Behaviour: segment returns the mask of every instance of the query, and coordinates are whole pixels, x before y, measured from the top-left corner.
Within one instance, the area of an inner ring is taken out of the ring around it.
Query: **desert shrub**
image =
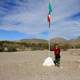
[[[31,50],[33,51],[38,50],[36,47],[32,47]]]
[[[0,52],[3,52],[4,50],[1,46],[0,48]]]
[[[51,49],[55,47],[55,45],[58,45],[61,49],[65,51],[70,48],[71,48],[71,45],[67,43],[61,44],[63,43],[53,43],[53,45],[51,45]]]
[[[66,43],[61,46],[64,51],[66,51],[66,50],[71,48],[71,45],[67,43]]]
[[[78,44],[74,46],[76,47],[74,48],[80,48],[80,44]]]
[[[45,43],[41,45],[41,48],[44,49],[48,49],[49,47],[47,43]]]
[[[18,50],[14,47],[8,47],[8,52],[14,52]]]
[[[17,47],[16,43],[10,42],[8,43],[4,43],[3,45],[4,51],[8,52],[6,51],[11,52],[17,51]]]

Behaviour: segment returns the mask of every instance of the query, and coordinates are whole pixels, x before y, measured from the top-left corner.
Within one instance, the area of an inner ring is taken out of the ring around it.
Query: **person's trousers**
[[[55,54],[55,59],[54,63],[56,64],[60,64],[60,56],[58,55],[57,57]]]

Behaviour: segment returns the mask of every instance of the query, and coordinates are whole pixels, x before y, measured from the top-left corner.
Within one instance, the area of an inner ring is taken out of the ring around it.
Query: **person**
[[[60,66],[60,53],[61,51],[58,45],[54,45],[56,46],[52,49],[50,50],[53,51],[54,51],[55,60],[54,61],[55,66]]]

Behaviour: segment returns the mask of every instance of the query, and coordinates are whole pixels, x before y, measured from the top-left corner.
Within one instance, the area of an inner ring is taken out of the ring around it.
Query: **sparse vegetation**
[[[22,41],[16,41],[18,42],[14,41],[0,41],[0,52],[6,51],[7,53],[7,51],[10,52],[18,51],[31,50],[43,50],[47,49],[48,51],[49,45],[48,47],[48,42],[49,41],[36,39],[32,40],[32,39],[29,41],[30,40],[26,41],[28,40]],[[57,40],[57,44],[60,44],[58,45],[62,48],[61,49],[65,50],[73,48],[73,49],[78,48],[80,48],[80,40],[76,39],[78,40],[74,40],[70,41],[71,40],[67,41],[67,39],[65,42],[65,39],[60,38],[56,39],[55,40],[54,38],[55,42],[53,41],[51,41],[51,47],[52,49],[55,45],[56,44],[56,40]],[[61,39],[62,39],[62,40],[61,41]]]

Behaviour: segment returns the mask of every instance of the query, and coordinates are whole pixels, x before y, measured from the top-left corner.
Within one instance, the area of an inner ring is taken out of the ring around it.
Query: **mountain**
[[[38,39],[23,39],[19,41],[23,42],[27,42],[36,43],[46,43],[47,41],[48,40]]]
[[[23,42],[27,42],[38,43],[43,43],[48,42],[48,40],[40,39],[23,39],[19,41]],[[53,43],[65,43],[69,40],[67,40],[63,38],[58,37],[51,39],[50,42]]]
[[[68,43],[72,45],[73,44],[78,44],[79,43],[80,45],[80,37],[79,37],[75,39],[67,40],[66,39],[59,37],[55,37],[57,38],[54,38],[50,40],[51,44],[54,43],[60,43],[61,44]],[[37,43],[47,43],[48,41],[49,40],[39,39],[23,39],[21,40],[20,41],[20,42],[24,42]]]
[[[80,44],[80,37],[77,37],[79,38],[69,40],[69,44],[74,45]]]
[[[52,39],[51,38],[51,43],[65,43],[69,41],[63,38],[57,37]]]

